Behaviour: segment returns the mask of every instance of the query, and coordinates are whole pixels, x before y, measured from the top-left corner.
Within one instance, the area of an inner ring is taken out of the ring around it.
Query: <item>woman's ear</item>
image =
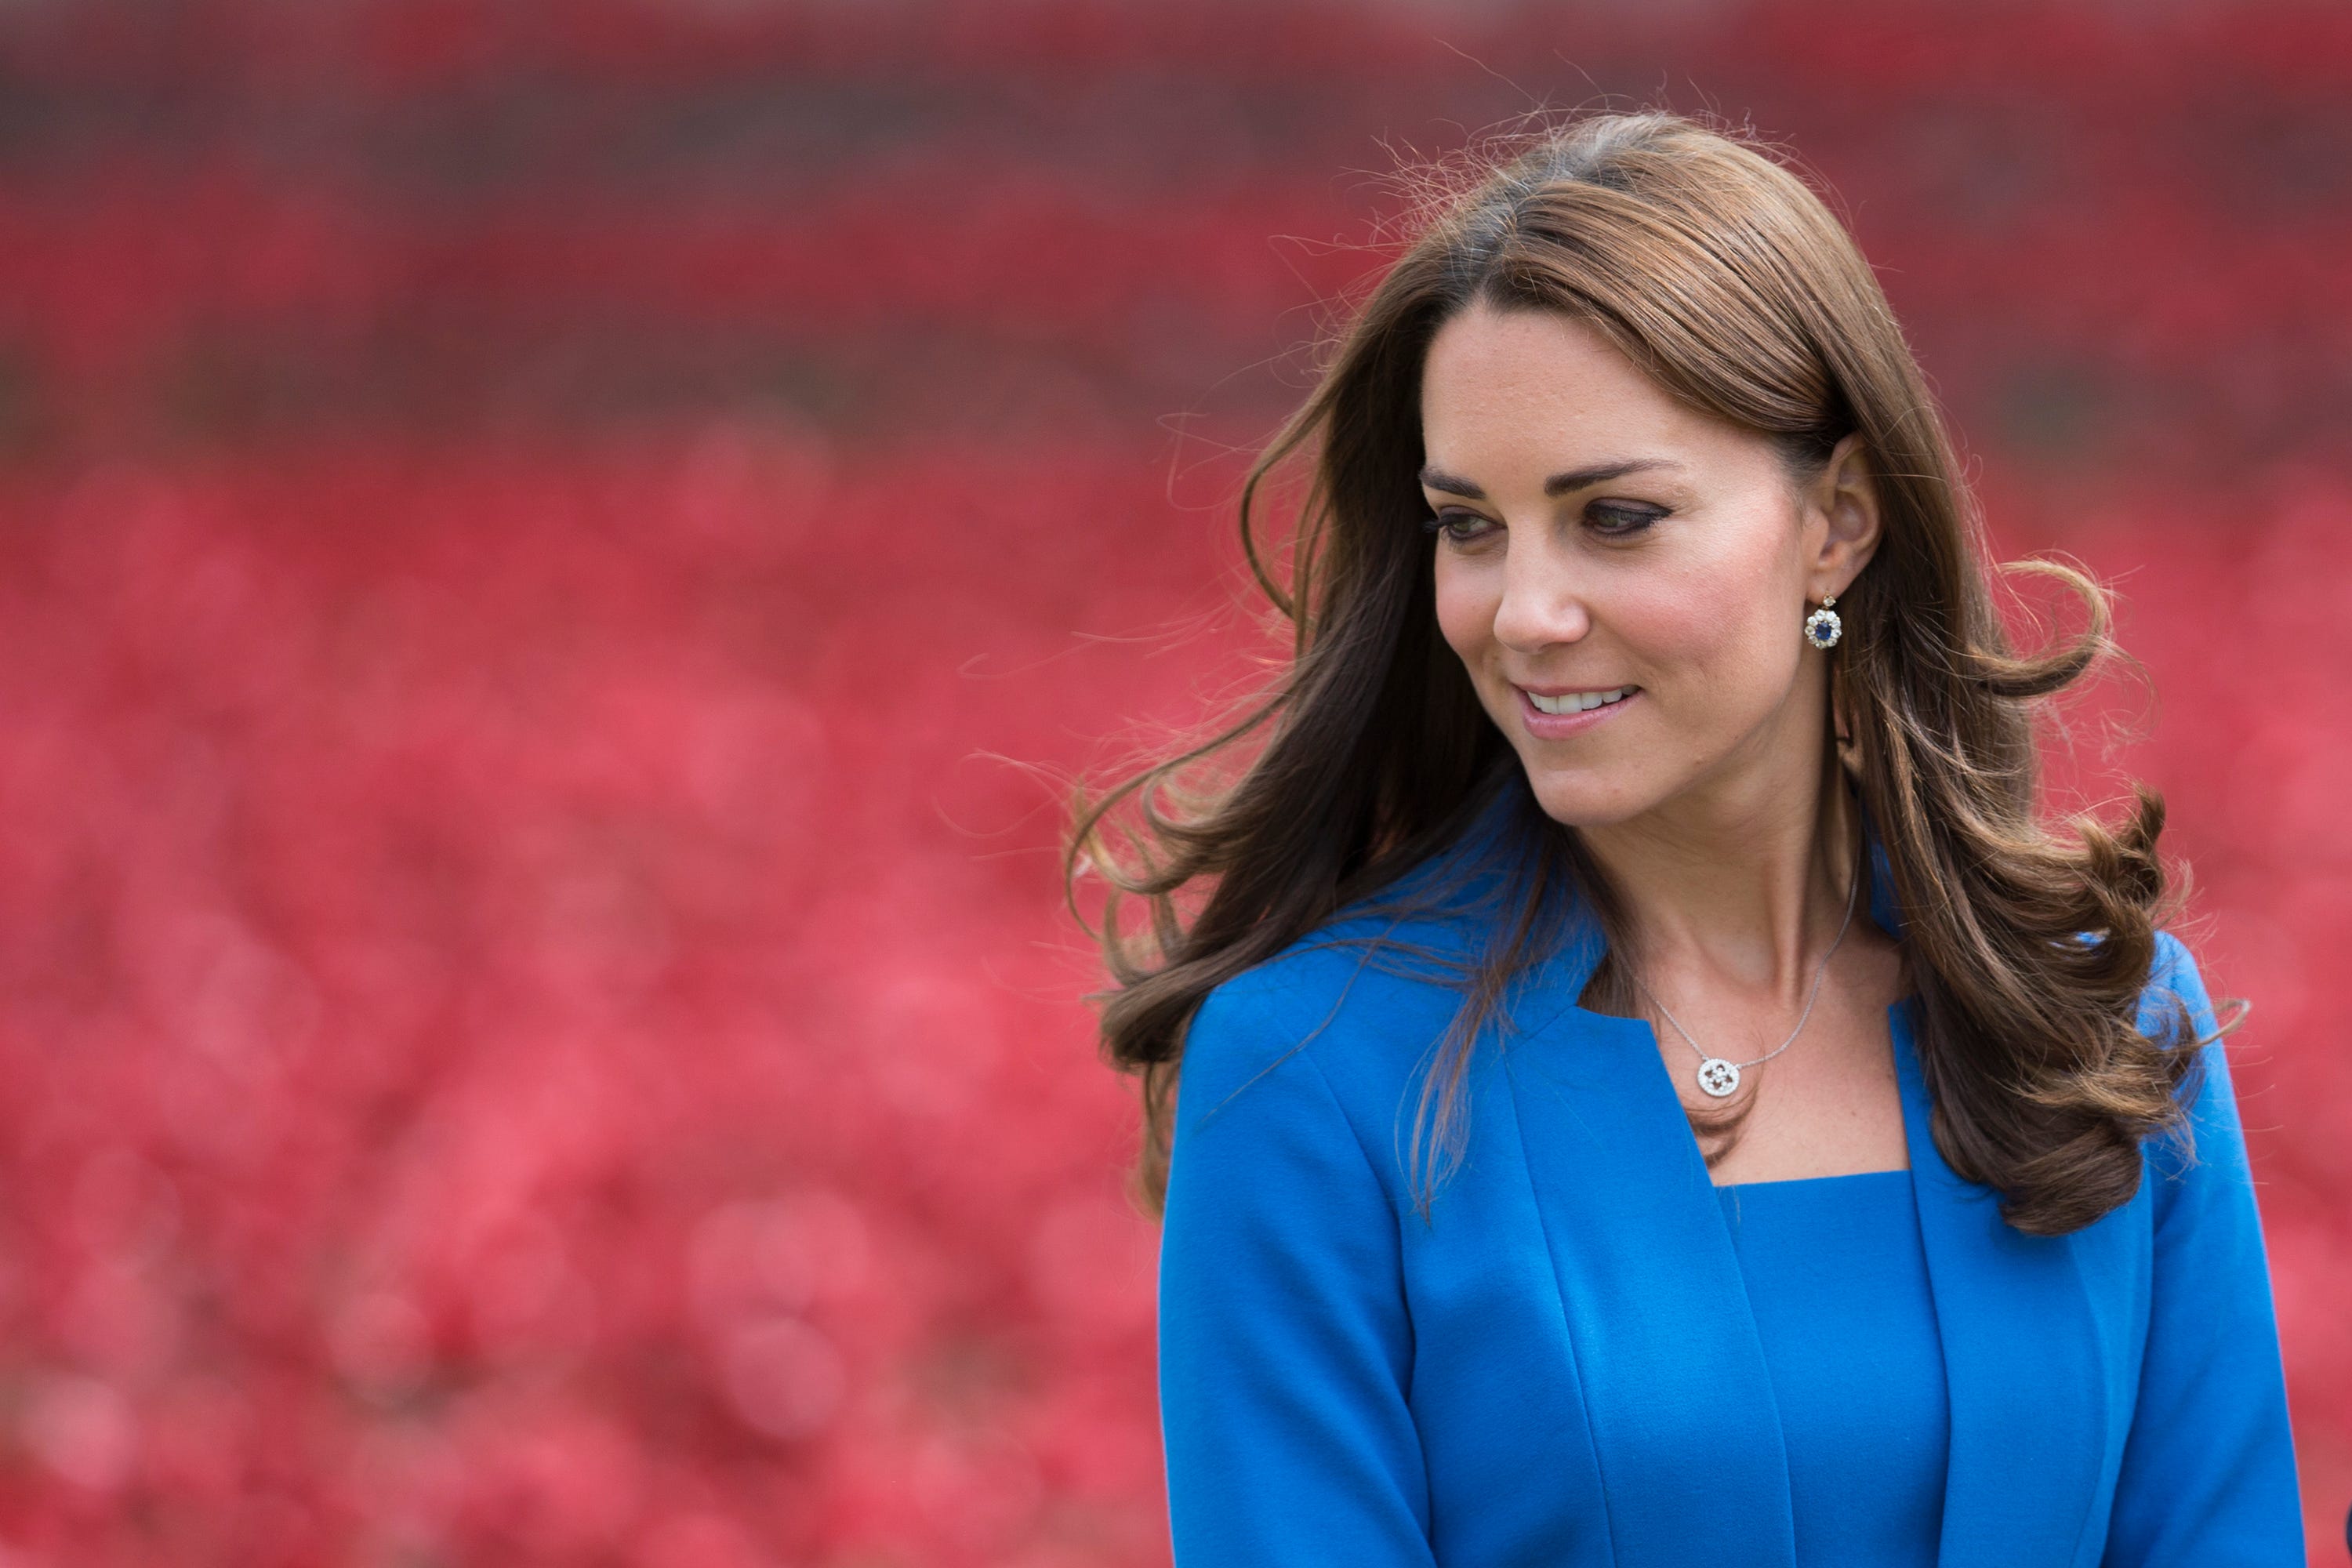
[[[1809,508],[1827,523],[1811,566],[1811,597],[1816,600],[1844,593],[1875,552],[1882,531],[1876,477],[1863,435],[1857,431],[1843,437],[1832,451],[1809,494]]]

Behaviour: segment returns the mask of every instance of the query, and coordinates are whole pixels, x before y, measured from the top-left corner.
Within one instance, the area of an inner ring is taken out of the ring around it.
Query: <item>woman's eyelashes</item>
[[[1457,544],[1467,542],[1471,536],[1465,530],[1487,521],[1475,514],[1454,511],[1435,513],[1423,520],[1422,525],[1425,531]]]
[[[1623,539],[1643,532],[1670,513],[1668,509],[1622,504],[1597,503],[1586,510],[1586,519],[1595,533],[1604,538]]]
[[[1625,539],[1641,533],[1671,513],[1670,509],[1629,506],[1622,503],[1595,503],[1586,509],[1585,518],[1593,533],[1606,539]],[[1423,521],[1424,530],[1461,548],[1478,542],[1502,526],[1479,514],[1456,510],[1438,512]]]

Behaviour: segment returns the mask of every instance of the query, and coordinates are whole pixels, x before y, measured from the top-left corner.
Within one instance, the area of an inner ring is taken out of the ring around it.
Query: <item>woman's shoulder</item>
[[[2181,937],[2166,929],[2155,932],[2155,948],[2148,976],[2138,996],[2136,1026],[2141,1034],[2164,1047],[2190,1047],[2194,1064],[2176,1087],[2176,1095],[2189,1106],[2193,1126],[2210,1122],[2218,1112],[2234,1121],[2234,1106],[2213,1103],[2216,1093],[2225,1101],[2235,1092],[2212,1002],[2194,952]]]
[[[2137,1027],[2143,1035],[2165,1047],[2193,1045],[2194,1065],[2179,1084],[2176,1093],[2188,1106],[2192,1141],[2216,1137],[2234,1145],[2242,1135],[2234,1086],[2214,1006],[2198,962],[2188,943],[2171,931],[2158,931],[2149,977],[2139,996]],[[2180,1152],[2192,1163],[2198,1157],[2194,1142]],[[2174,1169],[2176,1161],[2158,1155],[2159,1165]]]
[[[1204,994],[1188,1032],[1185,1049],[1188,1064],[1202,1051],[1249,1053],[1305,1046],[1325,1059],[1380,1051],[1389,1043],[1419,1034],[1431,1015],[1449,1016],[1461,999],[1457,979],[1475,959],[1463,923],[1435,913],[1403,917],[1350,910],[1341,911],[1271,954],[1222,982]]]
[[[1355,1121],[1381,1125],[1463,1004],[1464,984],[1479,959],[1482,924],[1475,911],[1444,900],[1402,900],[1392,889],[1344,907],[1297,939],[1208,990],[1189,1023],[1181,1056],[1180,1098],[1220,1102],[1266,1074],[1301,1073],[1320,1079]]]
[[[2203,1209],[2240,1190],[2251,1193],[2252,1177],[2242,1113],[2226,1046],[2199,962],[2189,943],[2170,930],[2157,931],[2148,973],[2138,996],[2137,1027],[2145,1037],[2168,1049],[2185,1049],[2191,1060],[2174,1083],[2173,1094],[2183,1113],[2180,1123],[2144,1139],[2142,1148],[2158,1235],[2165,1236],[2177,1211]]]
[[[2138,993],[2135,1026],[2139,1033],[2163,1045],[2181,1040],[2180,1030],[2186,1026],[2200,1039],[2211,1035],[2213,1026],[2210,1003],[2197,961],[2188,943],[2172,931],[2159,928],[2153,934],[2153,949],[2147,974]],[[2105,939],[2096,932],[2082,932],[2075,940],[2094,947]]]
[[[1186,1054],[1202,1045],[1286,1047],[1307,1039],[1324,1044],[1323,1056],[1375,1051],[1382,1041],[1421,1034],[1433,1010],[1449,1017],[1462,995],[1462,984],[1486,952],[1514,889],[1493,855],[1507,801],[1486,805],[1445,845],[1335,910],[1271,953],[1226,979],[1207,993],[1194,1018]]]
[[[2148,979],[2139,996],[2138,1027],[2142,1033],[2163,1039],[2170,1024],[2178,1018],[2175,1003],[2186,1007],[2192,1019],[2200,1006],[2210,1013],[2210,1003],[2197,961],[2185,941],[2169,930],[2158,930],[2155,934],[2155,952]]]

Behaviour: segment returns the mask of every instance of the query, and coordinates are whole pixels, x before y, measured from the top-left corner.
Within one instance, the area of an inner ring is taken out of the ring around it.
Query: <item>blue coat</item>
[[[1519,1026],[1498,1053],[1490,1025],[1474,1053],[1465,1157],[1423,1223],[1406,1173],[1421,1068],[1461,999],[1425,973],[1321,942],[1390,927],[1350,912],[1210,993],[1194,1017],[1183,1057],[1160,1249],[1158,1374],[1176,1568],[1602,1568],[1795,1564],[1787,1457],[1761,1344],[1716,1194],[1650,1026],[1576,1005],[1603,951],[1596,921],[1578,910],[1571,939],[1506,996]],[[1954,1175],[1932,1141],[1909,998],[1889,1010],[1922,1236],[1945,1361],[1951,1429],[1939,1561],[1947,1568],[2089,1568],[2095,1564],[2297,1567],[2305,1560],[2283,1372],[2258,1213],[2225,1055],[2206,1047],[2191,1163],[2170,1142],[2150,1142],[2136,1197],[2082,1231],[2039,1238],[2006,1226],[1991,1190]],[[2205,1036],[2214,1016],[2192,958],[2166,932],[2140,1017],[2153,1030],[2159,986],[2179,993]],[[1871,913],[1901,936],[1885,850],[1871,837]],[[1462,953],[1465,921],[1438,917],[1393,932]],[[1491,808],[1442,860],[1477,851],[1496,820]]]

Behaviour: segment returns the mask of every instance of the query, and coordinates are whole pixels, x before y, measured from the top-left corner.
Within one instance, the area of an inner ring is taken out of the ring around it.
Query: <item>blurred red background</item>
[[[1153,1386],[1153,1230],[1122,1203],[1132,1101],[1093,1056],[1090,952],[1058,904],[1059,778],[1108,767],[1263,667],[1231,532],[1234,480],[1304,380],[1318,306],[1376,267],[1388,170],[1539,102],[1710,111],[1789,142],[1832,186],[1958,425],[2002,551],[2067,550],[2113,582],[2154,688],[2087,703],[2072,787],[2097,800],[2137,773],[2168,793],[2212,989],[2256,1003],[2232,1049],[2270,1238],[2316,1563],[2338,1563],[2352,1481],[2352,1069],[2322,991],[2347,939],[2352,759],[2352,16],[2324,5],[2046,5],[1195,4],[17,0],[0,13],[0,1563],[824,1565],[1160,1563],[1167,1556]],[[2148,738],[2104,752],[2101,718]]]

